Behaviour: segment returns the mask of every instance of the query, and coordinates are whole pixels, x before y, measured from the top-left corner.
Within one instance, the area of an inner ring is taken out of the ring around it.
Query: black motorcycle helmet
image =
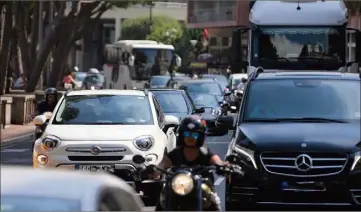
[[[58,93],[56,88],[50,87],[51,88],[47,88],[45,91],[45,99],[48,100],[48,96],[51,95],[55,95],[56,101],[57,99],[57,93]]]
[[[184,146],[186,145],[184,141],[184,132],[197,132],[199,133],[199,137],[197,139],[196,147],[202,147],[204,143],[205,140],[206,128],[204,121],[202,121],[201,117],[200,117],[196,115],[190,115],[192,116],[185,117],[181,122],[178,129],[178,134],[179,132],[177,144],[180,146]]]

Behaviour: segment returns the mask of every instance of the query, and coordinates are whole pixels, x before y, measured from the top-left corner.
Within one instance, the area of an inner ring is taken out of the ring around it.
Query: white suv
[[[133,179],[131,174],[139,165],[133,162],[133,156],[138,155],[145,157],[148,163],[157,164],[161,161],[165,152],[170,152],[175,145],[175,137],[167,138],[166,132],[179,124],[179,118],[172,116],[164,115],[160,106],[151,92],[132,90],[83,90],[79,91],[72,91],[64,95],[58,103],[48,124],[44,115],[37,116],[34,120],[35,125],[47,125],[41,137],[35,141],[33,155],[33,168],[62,168],[95,172],[102,171],[109,171],[129,182]]]

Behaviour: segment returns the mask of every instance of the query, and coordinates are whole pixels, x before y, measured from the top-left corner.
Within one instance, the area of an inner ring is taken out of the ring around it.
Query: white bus
[[[144,88],[144,83],[148,81],[153,75],[165,75],[176,66],[180,66],[181,60],[179,56],[174,53],[174,47],[171,45],[167,45],[150,40],[122,40],[105,46],[105,62],[103,66],[103,72],[105,79],[105,84],[104,88],[109,89],[127,89]]]

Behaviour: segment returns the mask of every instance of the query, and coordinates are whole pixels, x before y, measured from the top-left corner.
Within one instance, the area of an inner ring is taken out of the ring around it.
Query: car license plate
[[[114,172],[114,165],[75,165],[75,169],[80,171],[97,172]]]

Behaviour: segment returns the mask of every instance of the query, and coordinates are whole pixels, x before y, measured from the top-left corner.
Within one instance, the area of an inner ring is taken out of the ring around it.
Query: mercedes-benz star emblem
[[[312,158],[309,156],[305,154],[302,154],[298,156],[295,160],[295,164],[296,168],[300,171],[309,171],[312,167]]]
[[[93,155],[97,155],[100,154],[101,150],[101,148],[97,146],[93,146],[90,151]]]

